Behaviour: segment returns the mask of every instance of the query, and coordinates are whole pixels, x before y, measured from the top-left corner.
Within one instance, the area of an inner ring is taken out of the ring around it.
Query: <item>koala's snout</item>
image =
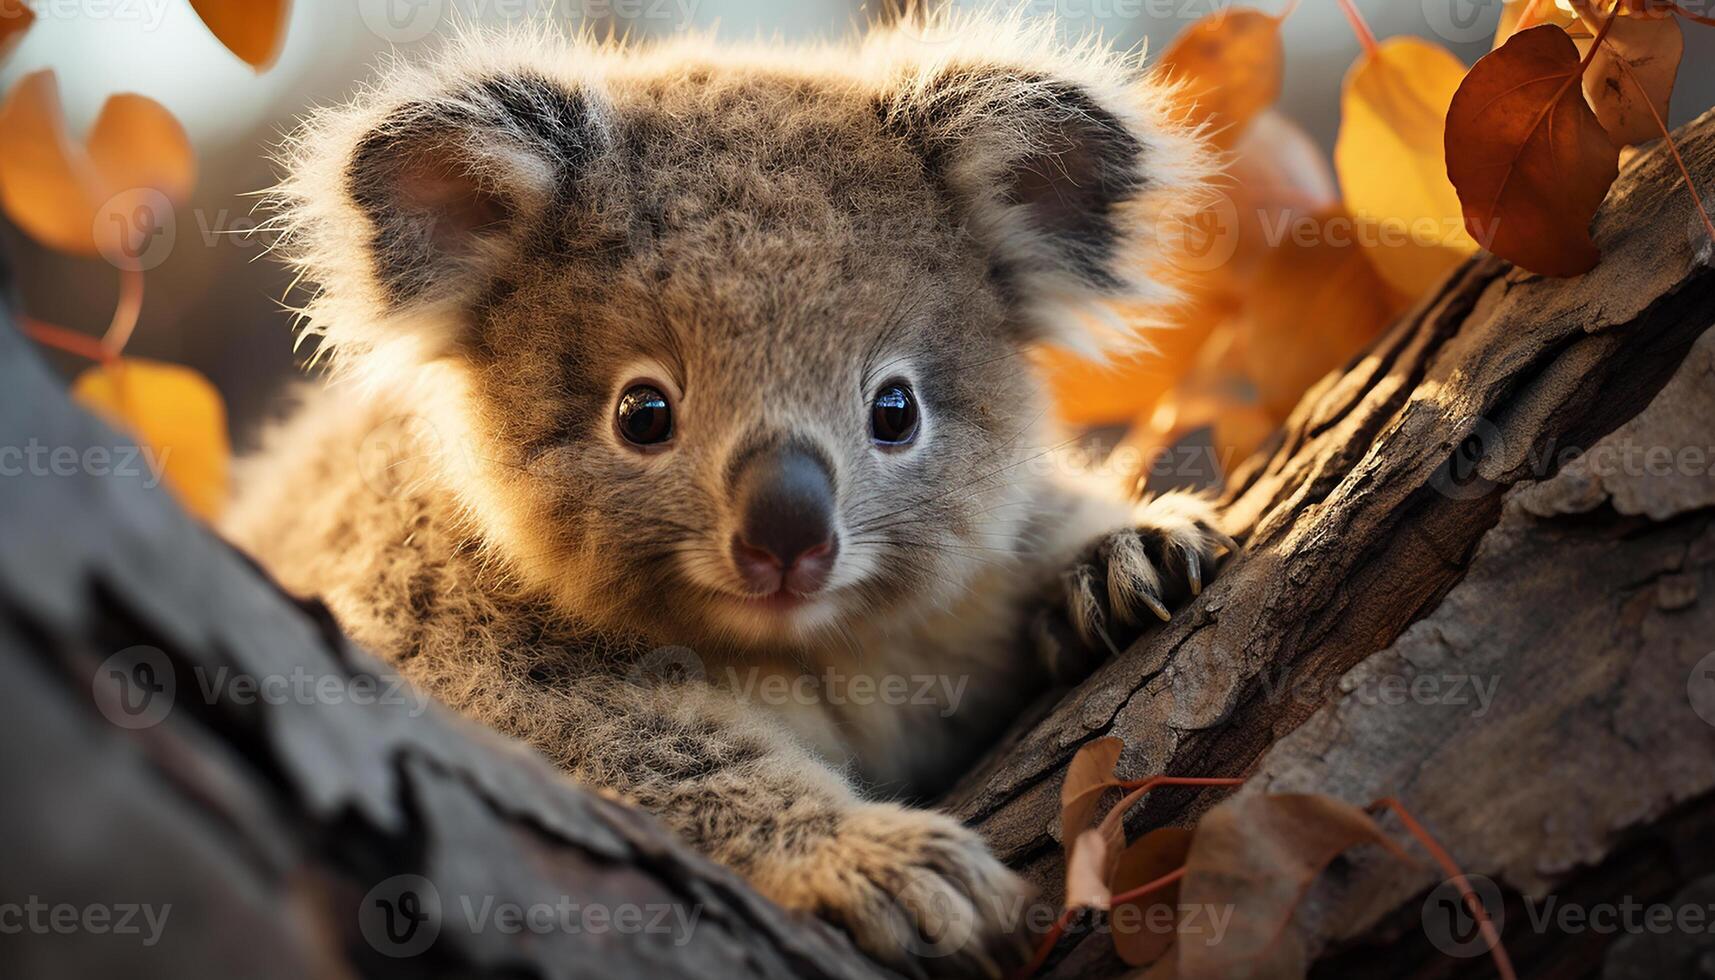
[[[840,548],[835,527],[835,493],[828,467],[813,451],[792,442],[748,455],[737,468],[733,488],[740,524],[732,543],[733,561],[749,587],[759,596],[769,596],[784,590],[801,596],[816,592],[827,582]]]

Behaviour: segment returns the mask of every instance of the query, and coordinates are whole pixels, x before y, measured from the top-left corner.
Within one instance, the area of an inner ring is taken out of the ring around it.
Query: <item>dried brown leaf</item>
[[[1321,795],[1252,793],[1231,798],[1210,810],[1199,822],[1186,861],[1187,872],[1179,887],[1179,897],[1186,906],[1232,909],[1226,930],[1219,943],[1180,942],[1176,945],[1178,974],[1184,980],[1303,976],[1305,953],[1287,927],[1302,898],[1319,874],[1338,856],[1357,844],[1374,843],[1407,862],[1415,863],[1361,808]]]
[[[1117,953],[1130,966],[1143,966],[1155,962],[1169,950],[1177,937],[1179,882],[1173,882],[1134,900],[1112,901],[1111,928]],[[1111,886],[1115,896],[1158,880],[1185,866],[1195,832],[1186,828],[1166,827],[1149,832],[1124,849],[1118,858]]]
[[[1485,249],[1528,270],[1546,275],[1571,276],[1589,270],[1601,255],[1588,234],[1590,220],[1617,175],[1618,149],[1586,102],[1579,87],[1582,67],[1574,41],[1557,26],[1538,26],[1516,34],[1475,64],[1454,96],[1447,116],[1446,151],[1448,174],[1459,194],[1467,230]]]

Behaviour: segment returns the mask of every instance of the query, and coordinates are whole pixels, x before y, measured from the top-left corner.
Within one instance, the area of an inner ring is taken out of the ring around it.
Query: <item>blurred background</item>
[[[281,305],[291,277],[264,254],[265,242],[251,235],[253,194],[274,180],[266,152],[308,105],[345,97],[386,51],[427,51],[461,19],[490,23],[546,17],[644,37],[708,30],[723,38],[837,38],[854,34],[876,10],[841,0],[342,0],[296,0],[278,62],[259,74],[221,46],[185,0],[25,0],[37,20],[0,67],[0,85],[8,89],[23,75],[47,66],[56,69],[71,133],[82,134],[110,93],[135,91],[156,99],[181,120],[196,151],[199,174],[190,202],[177,209],[173,251],[148,277],[147,295],[129,354],[186,364],[208,375],[226,398],[237,446],[247,445],[258,421],[306,352],[294,353],[288,318]],[[1361,47],[1335,0],[1304,0],[1284,23],[1285,75],[1278,107],[1324,156],[1332,152],[1340,115],[1340,85]],[[96,334],[114,310],[118,282],[100,260],[69,257],[44,249],[7,222],[0,230],[23,309],[36,318]],[[1110,43],[1127,48],[1146,43],[1159,52],[1187,25],[1223,8],[1219,0],[1026,0],[1027,16],[1052,19],[1068,35],[1099,30]],[[1467,65],[1490,50],[1502,0],[1357,0],[1357,6],[1379,39],[1409,34],[1443,45]],[[1676,126],[1715,103],[1715,29],[1685,25],[1686,49],[1669,119]],[[69,374],[87,363],[60,352],[48,353]],[[1279,14],[1286,0],[1256,0],[1255,7]]]

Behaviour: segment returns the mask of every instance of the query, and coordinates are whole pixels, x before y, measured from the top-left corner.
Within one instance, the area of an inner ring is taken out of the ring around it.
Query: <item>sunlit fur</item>
[[[1208,160],[1134,59],[1011,22],[958,21],[929,32],[879,32],[847,46],[723,48],[702,37],[635,50],[552,34],[465,37],[426,66],[392,63],[353,102],[315,112],[287,146],[275,228],[310,292],[302,320],[332,372],[251,462],[227,530],[293,588],[323,595],[351,633],[456,707],[535,744],[575,775],[641,803],[788,904],[817,907],[861,934],[870,925],[845,885],[804,885],[804,847],[764,835],[749,808],[780,834],[786,808],[836,829],[858,803],[850,782],[921,791],[943,785],[1041,689],[1042,675],[1022,644],[1024,615],[1091,540],[1136,519],[1119,495],[1067,467],[1029,351],[1046,342],[1097,352],[1132,340],[1112,326],[1111,304],[1168,299],[1149,275],[1153,232],[1195,204]],[[727,549],[736,525],[728,464],[743,446],[788,438],[815,444],[833,466],[841,551],[827,589],[788,614],[749,605]],[[614,687],[651,648],[687,646],[717,686],[728,668],[944,675],[969,681],[955,717],[935,705],[798,704],[758,711],[708,707],[703,693],[660,699]],[[445,154],[457,177],[506,204],[453,258],[430,267],[400,250],[447,232],[444,225],[390,240],[353,197],[355,154],[367,141],[402,159]],[[1097,217],[1027,207],[1004,188],[1074,185],[1101,147],[1077,146],[1081,132],[1113,130],[1139,180]],[[671,393],[677,434],[662,452],[642,453],[618,439],[611,420],[620,391],[642,378]],[[869,400],[893,380],[909,382],[922,403],[922,430],[913,446],[884,451],[869,438]],[[706,762],[675,782],[626,736],[666,725]],[[972,840],[935,848],[875,816],[907,854],[957,851],[955,880],[1005,876]],[[540,114],[465,130],[444,121],[493,117],[516,104],[540,105]],[[951,841],[961,832],[921,814],[923,840]],[[754,741],[739,782],[717,763]],[[1036,224],[1042,214],[1074,228],[1070,247]],[[1116,229],[1111,238],[1068,224],[1098,217]],[[441,142],[416,146],[426,118]],[[575,106],[541,93],[578,92]]]

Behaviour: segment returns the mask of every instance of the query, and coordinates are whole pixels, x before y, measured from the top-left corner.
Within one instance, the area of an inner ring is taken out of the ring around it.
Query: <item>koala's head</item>
[[[410,398],[459,437],[461,461],[445,474],[489,547],[518,575],[594,622],[641,627],[675,643],[720,638],[760,645],[799,643],[860,619],[940,608],[1021,548],[1048,430],[1045,400],[1029,354],[1037,344],[1098,347],[1103,304],[1150,297],[1148,241],[1163,211],[1184,207],[1205,159],[1195,140],[1167,118],[1161,91],[1131,63],[1092,46],[1069,51],[1042,33],[964,23],[929,41],[883,32],[852,48],[728,50],[697,40],[637,52],[556,38],[466,40],[429,68],[392,67],[355,103],[315,115],[292,143],[282,196],[287,253],[320,289],[305,317],[341,370]]]

